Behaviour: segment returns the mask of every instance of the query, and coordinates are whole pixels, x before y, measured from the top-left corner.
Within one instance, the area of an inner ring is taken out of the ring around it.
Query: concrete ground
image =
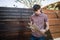
[[[60,40],[60,38],[56,38],[53,40]]]

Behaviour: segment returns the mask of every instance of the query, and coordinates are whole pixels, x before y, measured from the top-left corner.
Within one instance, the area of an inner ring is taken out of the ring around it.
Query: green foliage
[[[47,9],[52,10],[60,10],[60,5],[59,7],[60,3],[60,2],[58,2],[53,4],[52,4],[48,6],[47,5]]]

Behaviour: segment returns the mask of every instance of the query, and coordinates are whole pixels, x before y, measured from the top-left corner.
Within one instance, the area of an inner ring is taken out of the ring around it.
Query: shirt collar
[[[41,13],[39,16],[41,16],[43,14]],[[35,16],[36,16],[34,12],[33,14]]]

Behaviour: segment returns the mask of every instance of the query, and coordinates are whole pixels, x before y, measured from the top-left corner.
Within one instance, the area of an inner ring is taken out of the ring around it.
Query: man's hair
[[[40,5],[36,4],[33,6],[33,11],[36,11],[40,9],[42,7]]]

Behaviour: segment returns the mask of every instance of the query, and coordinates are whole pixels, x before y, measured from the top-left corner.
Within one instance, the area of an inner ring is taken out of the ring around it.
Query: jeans
[[[30,40],[45,40],[45,36],[39,37],[31,36]]]

